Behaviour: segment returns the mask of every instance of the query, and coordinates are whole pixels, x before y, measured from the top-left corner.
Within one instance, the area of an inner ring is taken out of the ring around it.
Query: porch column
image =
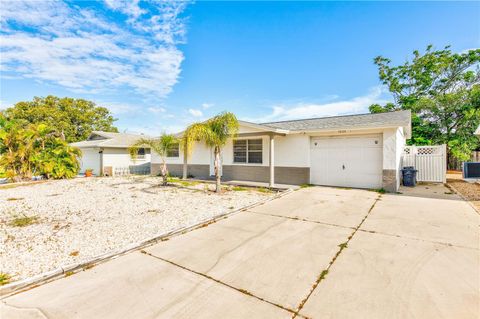
[[[274,187],[274,144],[274,136],[275,135],[271,134],[269,140],[270,141],[269,146],[270,144],[269,159],[270,176],[269,183],[269,187]]]

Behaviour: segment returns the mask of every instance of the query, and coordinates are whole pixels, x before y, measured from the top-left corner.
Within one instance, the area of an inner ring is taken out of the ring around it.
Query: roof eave
[[[289,132],[293,134],[296,133],[304,133],[308,134],[315,133],[323,133],[334,132],[344,130],[354,131],[378,129],[379,130],[391,129],[395,129],[399,127],[401,127],[404,129],[406,138],[411,138],[411,125],[399,124],[391,124],[393,125],[377,126],[370,126],[348,127],[342,127],[322,129],[299,130],[291,131]]]
[[[282,134],[287,134],[291,131],[290,130],[282,129],[277,128],[261,124],[254,123],[240,120],[237,122],[241,125],[257,129],[267,132],[277,133]]]

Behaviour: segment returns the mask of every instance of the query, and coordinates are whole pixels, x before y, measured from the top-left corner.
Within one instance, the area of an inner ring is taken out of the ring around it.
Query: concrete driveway
[[[480,298],[479,215],[473,208],[441,185],[430,185],[402,191],[403,194],[379,194],[369,191],[314,187],[296,191],[281,198],[147,248],[141,252],[134,252],[80,273],[4,299],[1,310],[2,318],[300,318],[478,318]]]

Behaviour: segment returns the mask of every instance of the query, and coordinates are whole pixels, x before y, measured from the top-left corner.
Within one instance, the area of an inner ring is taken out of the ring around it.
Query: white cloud
[[[157,113],[162,113],[166,112],[166,109],[162,107],[150,107],[146,109],[152,113],[159,114]]]
[[[139,0],[105,0],[105,2],[111,9],[119,11],[129,16],[132,22],[136,20],[137,18],[143,14],[147,13],[147,11],[140,8],[139,4]]]
[[[111,102],[105,102],[101,101],[103,102],[97,102],[96,104],[99,106],[105,107],[112,112],[112,114],[116,115],[129,113],[138,111],[139,107],[138,106],[125,103]]]
[[[208,109],[214,105],[215,104],[209,103],[204,103],[201,105],[203,109]]]
[[[366,95],[347,100],[339,101],[334,101],[326,103],[297,103],[293,105],[289,105],[281,104],[272,106],[272,112],[265,116],[254,118],[249,118],[245,120],[256,122],[263,122],[287,120],[299,119],[317,117],[322,117],[351,114],[368,113],[368,107],[372,104],[378,103],[379,104],[389,102],[389,100],[383,96],[384,90],[380,87],[375,87]]]
[[[195,109],[188,109],[188,111],[192,116],[197,117],[201,117],[203,116],[203,112],[201,110]]]
[[[161,99],[169,94],[178,80],[181,70],[181,64],[184,58],[183,54],[175,45],[178,41],[182,41],[185,31],[185,24],[180,15],[185,8],[187,2],[152,2],[152,13],[139,7],[139,1],[113,1],[107,1],[107,8],[125,13],[128,18],[126,26],[109,20],[95,11],[59,1],[2,1],[2,14],[0,18],[1,70],[4,76],[21,75],[27,78],[54,83],[76,92],[93,93],[130,88],[141,95],[153,95]]]

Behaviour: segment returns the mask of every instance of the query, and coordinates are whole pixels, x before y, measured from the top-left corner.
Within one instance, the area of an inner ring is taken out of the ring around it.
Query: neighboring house
[[[275,122],[259,124],[239,121],[240,126],[238,134],[235,138],[230,139],[222,151],[222,179],[229,180],[267,182],[272,186],[276,183],[283,184],[310,184],[362,188],[383,188],[388,191],[396,191],[400,184],[401,156],[407,139],[411,137],[411,111],[399,111],[386,113],[354,115]],[[188,161],[188,173],[199,178],[213,176],[213,151],[200,142],[195,144]],[[183,153],[177,150],[167,158],[168,167],[171,174],[182,175]],[[154,153],[152,157],[151,172],[155,174],[159,173],[161,162],[159,155]]]
[[[69,144],[80,148],[82,152],[80,173],[84,173],[86,169],[93,169],[94,175],[104,175],[111,176],[116,174],[135,173],[150,173],[150,162],[151,156],[149,148],[140,148],[136,159],[134,161],[131,157],[128,148],[140,138],[146,137],[142,135],[122,133],[117,133],[98,131],[93,131],[90,135],[87,140]]]

